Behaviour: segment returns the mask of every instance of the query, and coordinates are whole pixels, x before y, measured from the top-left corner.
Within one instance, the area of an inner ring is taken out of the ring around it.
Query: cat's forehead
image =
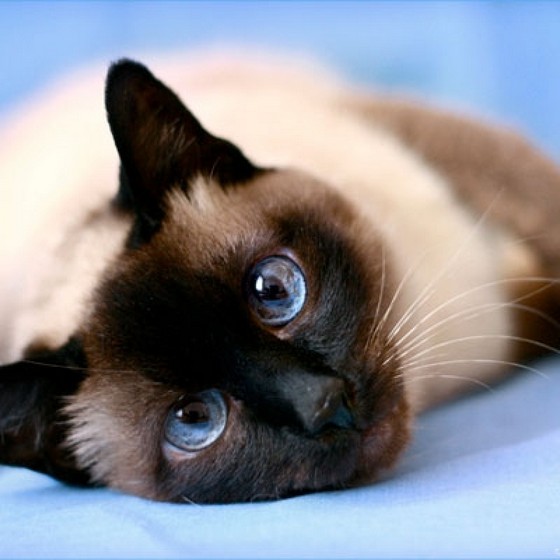
[[[246,184],[225,188],[211,178],[199,176],[192,181],[186,194],[177,188],[169,193],[167,203],[167,214],[158,244],[184,262],[190,262],[196,267],[210,267],[225,258],[243,255],[250,259],[266,256],[258,253],[285,248],[311,253],[314,245],[325,241],[324,237],[335,238],[340,242],[340,231],[350,231],[359,221],[348,203],[324,183],[302,172],[289,170],[263,172]],[[346,241],[351,242],[352,235],[348,235]]]

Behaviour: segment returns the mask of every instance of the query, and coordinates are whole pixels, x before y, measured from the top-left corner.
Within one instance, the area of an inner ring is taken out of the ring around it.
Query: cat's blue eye
[[[295,318],[303,308],[306,298],[306,283],[304,275],[299,266],[290,258],[283,256],[270,256],[257,263],[253,268],[249,276],[249,303],[254,311],[258,316],[262,323],[269,326],[283,326]]]
[[[223,433],[227,422],[227,407],[223,397],[219,391],[212,389],[182,398],[169,412],[165,426],[165,437],[168,442],[177,448],[186,451],[198,451],[213,444]]]

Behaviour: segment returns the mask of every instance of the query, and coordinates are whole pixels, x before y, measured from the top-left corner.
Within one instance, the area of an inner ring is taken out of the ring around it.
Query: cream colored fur
[[[498,282],[508,276],[503,237],[483,219],[475,219],[458,204],[445,180],[394,138],[338,108],[340,99],[348,93],[335,79],[275,62],[234,59],[225,61],[219,56],[204,60],[145,60],[157,76],[175,90],[209,131],[234,141],[256,164],[297,166],[324,180],[350,200],[381,233],[386,241],[386,256],[403,280],[396,290],[390,321],[409,367],[404,370],[410,396],[417,410],[473,384],[496,376],[499,362],[508,359],[507,336],[511,335],[505,292]],[[117,186],[117,157],[103,111],[104,69],[97,69],[51,91],[47,98],[25,106],[0,135],[0,295],[0,362],[16,360],[28,344],[38,339],[60,345],[75,329],[87,310],[88,298],[107,262],[116,257],[129,224],[104,208]]]

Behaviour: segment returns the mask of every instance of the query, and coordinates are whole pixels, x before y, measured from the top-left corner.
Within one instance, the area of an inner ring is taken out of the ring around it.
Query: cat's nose
[[[260,348],[237,354],[233,371],[237,372],[238,380],[232,389],[239,392],[239,397],[260,417],[275,426],[290,426],[314,436],[332,428],[339,429],[355,429],[355,420],[346,397],[346,383],[331,369],[320,362],[314,354],[288,348],[283,344],[270,347]]]
[[[307,431],[314,434],[319,433],[329,428],[339,428],[348,429],[354,427],[354,419],[348,407],[345,396],[345,387],[344,383],[341,379],[333,378],[322,379],[318,386],[314,386],[313,397],[308,400],[307,405],[307,410],[299,410],[300,416]]]

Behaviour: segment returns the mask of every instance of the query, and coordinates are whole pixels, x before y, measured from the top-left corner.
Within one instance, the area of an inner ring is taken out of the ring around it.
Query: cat
[[[75,485],[103,485],[154,500],[191,503],[263,500],[369,483],[390,472],[410,440],[415,416],[428,408],[505,377],[517,363],[556,346],[560,266],[560,172],[556,165],[513,132],[407,100],[371,94],[329,77],[275,63],[217,59],[160,65],[169,87],[138,62],[124,59],[110,65],[105,88],[106,126],[97,79],[81,79],[22,111],[2,133],[0,157],[1,211],[0,336],[0,463],[34,469]]]

